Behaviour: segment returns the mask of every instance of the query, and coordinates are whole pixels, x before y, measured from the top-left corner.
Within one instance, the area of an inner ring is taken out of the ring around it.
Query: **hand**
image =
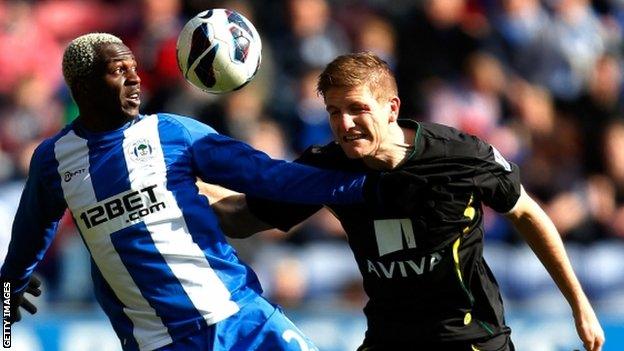
[[[588,351],[600,351],[605,341],[605,335],[595,314],[591,306],[586,302],[579,310],[574,312],[574,316],[577,332],[584,345],[585,349]]]
[[[27,293],[34,296],[41,296],[41,288],[40,290],[41,283],[39,279],[34,276],[31,276],[26,289],[19,293],[12,294],[11,297],[10,312],[10,316],[6,320],[12,323],[16,322],[21,320],[21,312],[19,307],[21,307],[31,314],[35,314],[37,310],[36,306],[31,303],[23,294]]]

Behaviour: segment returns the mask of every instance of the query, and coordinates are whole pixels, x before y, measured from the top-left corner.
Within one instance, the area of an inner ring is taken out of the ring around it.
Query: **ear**
[[[390,112],[389,122],[395,122],[398,120],[400,105],[400,99],[398,96],[394,96],[389,99],[390,107],[391,111]]]
[[[77,81],[72,84],[71,89],[72,95],[73,95],[75,99],[82,99],[83,96],[88,95],[89,89],[88,85],[83,81]]]
[[[83,102],[90,103],[93,98],[88,98],[94,96],[92,84],[86,79],[82,79],[73,83],[71,87],[71,93],[73,97],[77,104],[82,104]]]

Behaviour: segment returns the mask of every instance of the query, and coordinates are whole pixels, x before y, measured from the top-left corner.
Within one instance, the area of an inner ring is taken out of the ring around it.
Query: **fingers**
[[[595,337],[593,341],[591,351],[601,351],[604,343],[604,336],[600,335],[599,335]]]
[[[29,287],[25,290],[25,293],[32,294],[30,295],[36,296],[40,296],[41,294],[41,289],[37,288],[33,288]]]
[[[593,332],[589,329],[584,329],[580,335],[583,342],[583,345],[586,351],[593,351],[594,337]]]
[[[35,314],[37,311],[37,307],[26,298],[24,296],[25,292],[34,296],[41,296],[41,291],[40,287],[42,282],[35,276],[31,276],[26,287],[22,292],[16,293],[11,293],[10,317],[7,318],[8,321],[13,322],[17,322],[21,320],[21,308],[22,308],[31,314]]]
[[[21,307],[31,314],[35,314],[37,311],[37,307],[25,298],[22,299]]]
[[[34,296],[39,296],[41,295],[41,291],[40,286],[41,286],[41,282],[37,277],[33,276],[31,276],[26,289],[25,288],[25,292],[30,294]]]
[[[40,287],[41,286],[41,282],[36,276],[32,275],[28,283],[28,288],[32,288],[35,289]]]
[[[593,345],[593,341],[588,341],[584,343],[584,346],[587,351],[594,351]]]
[[[597,342],[593,341],[585,345],[585,349],[589,351],[599,351],[603,348]]]
[[[604,343],[604,336],[601,329],[596,330],[594,329],[586,330],[584,336],[582,337],[584,346],[585,349],[589,351],[601,351]]]

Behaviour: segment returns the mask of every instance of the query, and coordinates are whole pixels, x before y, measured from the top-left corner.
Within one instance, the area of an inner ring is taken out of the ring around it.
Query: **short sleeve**
[[[481,143],[479,152],[480,156],[479,165],[476,176],[472,178],[483,203],[500,213],[505,213],[511,210],[517,202],[521,193],[521,187],[519,167],[515,164],[506,160],[495,147],[486,143]]]

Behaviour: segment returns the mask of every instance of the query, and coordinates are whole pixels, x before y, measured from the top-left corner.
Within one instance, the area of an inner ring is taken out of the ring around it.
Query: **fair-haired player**
[[[355,171],[390,171],[409,172],[426,181],[405,187],[406,193],[417,188],[421,195],[398,208],[390,206],[373,209],[357,205],[327,205],[341,222],[362,275],[369,301],[364,310],[369,325],[360,351],[405,350],[502,351],[514,349],[505,320],[499,288],[483,256],[483,204],[504,214],[521,234],[544,265],[571,306],[579,336],[587,350],[600,351],[605,339],[599,322],[573,271],[556,228],[541,208],[521,187],[518,166],[505,160],[495,148],[477,138],[443,125],[398,119],[400,104],[395,79],[386,63],[370,52],[339,56],[328,65],[319,77],[318,91],[324,99],[335,141],[322,147],[310,147],[297,161],[322,168]],[[321,208],[317,205],[309,206],[280,203],[249,196],[222,194],[223,198],[213,205],[219,215],[225,232],[232,237],[243,237],[273,226],[286,231]],[[208,187],[205,191],[222,191]]]

